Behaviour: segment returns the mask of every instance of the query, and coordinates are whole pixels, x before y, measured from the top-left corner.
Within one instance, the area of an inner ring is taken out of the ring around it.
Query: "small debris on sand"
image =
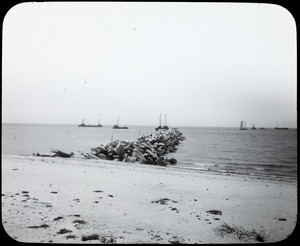
[[[69,239],[71,238],[74,239],[77,237],[74,235],[67,235],[66,238]]]
[[[114,237],[112,236],[102,236],[101,235],[100,242],[105,244],[110,243],[108,244],[116,243],[116,241]]]
[[[46,224],[43,224],[39,226],[29,226],[26,228],[31,228],[35,229],[40,228],[47,228],[50,226]]]
[[[86,236],[82,236],[82,241],[95,240],[99,240],[99,235],[95,234],[93,234]]]
[[[61,216],[59,216],[53,219],[56,221],[63,219],[63,217]]]
[[[218,210],[210,210],[205,212],[216,215],[222,215],[222,211]]]
[[[83,220],[74,220],[73,223],[84,224],[85,224],[87,223]]]
[[[184,239],[180,237],[176,236],[173,236],[172,238],[167,241],[170,242],[172,244],[180,244],[184,243]]]
[[[98,193],[103,192],[105,191],[99,190],[95,190],[94,192]]]
[[[72,231],[64,228],[63,229],[59,229],[61,230],[56,233],[58,234],[64,234],[72,232]]]
[[[178,203],[178,201],[176,201],[166,198],[162,198],[156,201],[151,201],[151,203],[158,203],[162,205],[167,205],[167,202],[170,201],[174,203]]]

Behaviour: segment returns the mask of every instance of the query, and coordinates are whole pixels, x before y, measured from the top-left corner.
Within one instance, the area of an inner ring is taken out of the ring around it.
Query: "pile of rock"
[[[142,164],[146,164],[159,165],[165,166],[168,164],[176,164],[177,160],[173,158],[168,159],[165,155],[169,153],[175,152],[180,142],[184,140],[184,137],[181,132],[179,132],[177,128],[173,128],[166,130],[160,130],[153,134],[147,134],[140,137],[135,142],[131,141],[117,140],[105,145],[101,145],[95,148],[91,148],[91,153],[96,157],[103,159],[112,160],[117,160],[127,162],[134,162],[138,161]]]

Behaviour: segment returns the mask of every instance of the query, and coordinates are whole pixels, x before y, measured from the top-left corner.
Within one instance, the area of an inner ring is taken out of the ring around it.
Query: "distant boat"
[[[245,121],[245,126],[243,125],[243,121],[241,121],[240,130],[248,130],[248,128],[246,128],[246,123]]]
[[[167,115],[165,113],[165,125],[163,126],[161,126],[161,115],[160,113],[159,122],[159,126],[155,128],[155,130],[164,129],[164,130],[168,130],[169,128],[166,123],[166,119]]]
[[[278,123],[276,128],[275,126],[275,130],[288,130],[288,128],[286,127],[278,127]]]
[[[120,116],[118,116],[117,119],[117,124],[112,127],[114,129],[128,129],[128,127],[124,126],[123,127],[119,126],[119,120]]]
[[[254,125],[254,123],[251,129],[254,130],[256,129]]]
[[[101,123],[100,125],[100,121],[98,118],[98,124],[96,125],[91,125],[85,124],[85,119],[83,119],[81,124],[77,126],[80,127],[103,127]]]

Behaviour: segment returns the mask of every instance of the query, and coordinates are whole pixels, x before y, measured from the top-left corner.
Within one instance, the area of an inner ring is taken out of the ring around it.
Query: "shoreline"
[[[222,169],[211,169],[211,167],[204,168],[200,167],[190,166],[186,166],[179,161],[174,165],[167,165],[166,167],[170,169],[181,170],[185,170],[194,172],[205,173],[214,175],[237,176],[243,176],[260,180],[272,180],[282,182],[294,183],[295,181],[297,184],[297,176],[292,176],[269,174],[251,173],[235,172]],[[121,165],[127,165],[119,161],[113,160],[106,160],[98,158],[99,159],[95,158],[89,159],[83,156],[81,151],[77,151],[75,156],[69,158],[73,160],[91,161],[98,162],[96,161],[102,162],[102,160],[113,165],[115,163],[121,163]],[[16,156],[31,157],[37,155],[29,154],[2,154],[2,156]],[[126,163],[129,165],[133,165],[140,166],[140,163],[136,161],[136,162]],[[218,164],[212,164],[212,167],[221,166]],[[153,167],[160,167],[162,166],[156,165],[150,165]],[[173,155],[170,155],[169,158],[173,158]],[[46,156],[40,156],[41,159]],[[147,164],[144,166],[148,166],[151,164]],[[55,158],[49,156],[48,158]],[[203,165],[210,166],[205,164]]]
[[[2,220],[4,228],[11,237],[22,242],[31,242],[86,243],[170,243],[174,242],[189,243],[237,243],[258,242],[252,238],[239,239],[232,234],[222,235],[219,229],[225,224],[243,228],[248,231],[254,230],[264,235],[266,242],[281,241],[294,231],[297,217],[297,180],[259,179],[253,176],[190,170],[185,168],[144,165],[136,163],[124,163],[117,161],[52,158],[44,158],[32,156],[2,155]],[[218,215],[207,211],[221,211]]]

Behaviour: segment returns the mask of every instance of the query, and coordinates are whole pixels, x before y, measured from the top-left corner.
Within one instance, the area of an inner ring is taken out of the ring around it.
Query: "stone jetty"
[[[175,152],[179,143],[185,139],[181,132],[176,128],[172,128],[170,129],[160,129],[155,132],[155,134],[146,134],[139,137],[136,141],[116,140],[105,145],[101,144],[97,147],[91,149],[91,153],[73,152],[69,153],[65,153],[59,150],[51,150],[52,154],[34,154],[32,155],[43,157],[84,158],[87,159],[95,159],[116,160],[126,162],[138,162],[142,164],[147,164],[165,166],[169,164],[173,165],[177,163],[176,158],[169,158],[165,155],[169,153]]]
[[[146,164],[157,165],[165,166],[169,164],[176,164],[177,160],[174,158],[168,158],[165,156],[169,153],[175,152],[179,143],[185,139],[181,132],[176,128],[172,128],[167,130],[162,129],[155,132],[155,134],[146,134],[141,136],[135,141],[116,140],[109,143],[105,145],[100,145],[97,147],[91,149],[91,153],[93,156],[88,155],[87,158],[97,158],[109,160],[117,160],[125,162],[138,162],[142,164]]]

